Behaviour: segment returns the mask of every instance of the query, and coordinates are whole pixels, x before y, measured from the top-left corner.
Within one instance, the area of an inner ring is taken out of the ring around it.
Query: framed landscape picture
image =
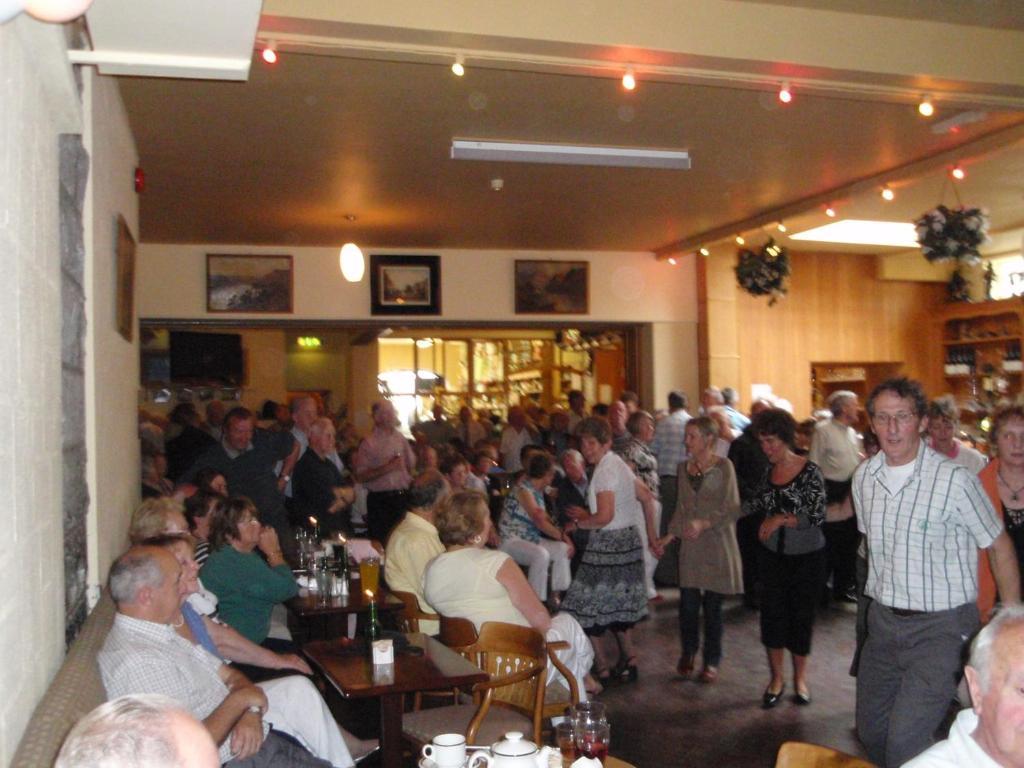
[[[370,255],[371,315],[439,315],[441,311],[440,276],[439,256]]]
[[[207,312],[252,313],[256,312],[289,313],[293,311],[293,265],[291,255],[243,255],[207,254]]]
[[[589,262],[574,261],[515,260],[515,314],[589,314]]]

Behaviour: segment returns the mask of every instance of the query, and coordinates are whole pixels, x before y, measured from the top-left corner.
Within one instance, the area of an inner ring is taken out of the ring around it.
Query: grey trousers
[[[267,736],[258,752],[254,755],[244,760],[233,760],[226,764],[230,768],[332,768],[330,763],[314,756],[298,744],[276,732],[271,731]]]
[[[901,617],[878,602],[872,602],[868,608],[866,640],[860,657],[857,679],[856,712],[857,731],[871,761],[886,768],[898,768],[938,740],[936,734],[957,694],[957,688],[962,672],[962,653],[965,645],[979,626],[979,614],[973,602],[951,610]]]

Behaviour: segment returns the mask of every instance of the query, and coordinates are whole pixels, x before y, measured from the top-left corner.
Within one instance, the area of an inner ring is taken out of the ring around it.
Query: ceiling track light
[[[792,91],[789,82],[783,82],[778,92],[778,100],[785,104],[791,103],[793,98]]]
[[[465,60],[462,54],[457,54],[454,61],[451,66],[452,73],[458,77],[464,76],[465,72]]]
[[[668,264],[674,266],[677,264],[677,259],[674,257],[669,257],[667,260]]]
[[[261,57],[265,63],[272,65],[277,63],[279,57],[273,45],[268,45],[261,51]]]
[[[746,241],[745,240],[741,235],[736,235],[735,240],[736,244],[740,246],[744,245]]]
[[[702,256],[706,257],[710,255],[710,251],[707,247],[702,247],[698,249],[698,253]]]
[[[779,221],[777,225],[777,231],[781,233],[785,233],[787,232],[787,228],[785,224],[781,221]]]
[[[622,77],[622,85],[624,89],[631,91],[635,89],[636,83],[635,73],[633,67],[629,65]]]
[[[964,169],[958,164],[953,166],[950,170],[950,176],[954,179],[958,181],[962,181],[966,177],[966,173]]]
[[[887,184],[883,186],[883,187],[880,193],[883,200],[887,201],[891,201],[895,198],[895,194],[891,187]]]
[[[935,111],[934,105],[930,96],[925,95],[922,99],[917,108],[920,115],[927,118],[933,116]]]
[[[825,215],[830,218],[835,218],[836,212],[833,206],[829,205],[824,209]]]

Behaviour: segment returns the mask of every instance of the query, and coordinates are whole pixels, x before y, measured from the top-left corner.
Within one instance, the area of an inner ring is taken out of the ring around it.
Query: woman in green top
[[[293,648],[291,642],[268,638],[271,613],[275,605],[298,594],[298,586],[288,565],[284,560],[276,531],[273,527],[260,525],[257,508],[247,497],[233,496],[213,512],[210,535],[211,553],[200,572],[203,582],[219,599],[219,617],[251,641],[276,651]],[[264,557],[256,552],[257,547]]]

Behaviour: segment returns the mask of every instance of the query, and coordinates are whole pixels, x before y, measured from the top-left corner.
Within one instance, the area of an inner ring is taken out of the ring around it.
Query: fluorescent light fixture
[[[881,221],[844,219],[821,226],[790,235],[790,240],[804,240],[808,241],[858,245],[872,245],[898,247],[918,247],[914,224],[907,222]]]
[[[558,164],[681,169],[685,170],[691,167],[688,151],[659,149],[514,142],[482,141],[466,139],[452,139],[451,159]]]

